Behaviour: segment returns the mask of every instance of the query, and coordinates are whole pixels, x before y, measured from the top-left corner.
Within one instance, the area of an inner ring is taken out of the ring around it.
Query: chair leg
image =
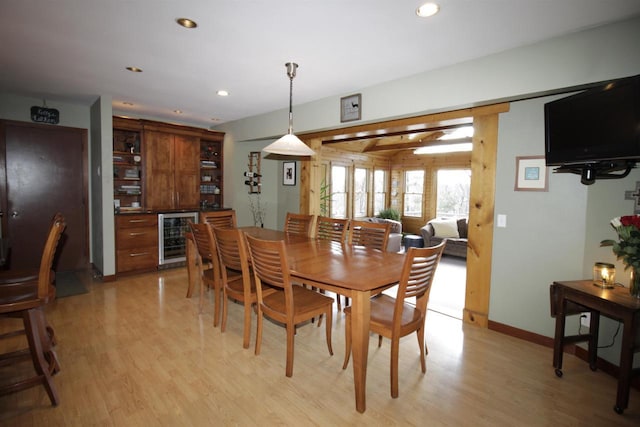
[[[391,392],[391,398],[397,398],[399,394],[398,391],[398,379],[399,347],[399,338],[395,337],[391,339],[391,351],[390,370]]]
[[[243,348],[249,348],[250,339],[251,325],[251,306],[253,305],[246,301],[244,303],[244,318],[243,341]]]
[[[257,325],[256,338],[255,351],[255,355],[259,355],[260,353],[261,341],[262,336],[263,318],[262,310],[258,303],[257,310]]]
[[[228,297],[225,290],[223,288],[222,293],[222,309],[221,328],[221,332],[225,332],[226,328],[227,315],[228,303]]]
[[[294,351],[295,325],[286,324],[286,329],[287,352],[286,357],[286,376],[291,378],[293,373]]]
[[[49,374],[54,375],[60,371],[60,365],[56,354],[53,348],[54,344],[50,335],[49,331],[51,328],[47,323],[44,311],[42,307],[34,310],[34,317],[37,321],[37,328],[42,341],[43,352],[44,356],[48,363],[49,369]]]
[[[221,289],[219,284],[214,284],[214,312],[213,325],[214,327],[218,326],[218,325],[220,321],[220,310],[222,289]]]
[[[351,351],[352,341],[351,334],[351,322],[350,315],[347,314],[345,317],[345,353],[343,365],[342,369],[346,369],[348,365],[350,357]]]
[[[45,360],[44,347],[45,342],[49,341],[48,337],[46,338],[41,335],[41,326],[37,310],[26,310],[24,314],[24,320],[25,328],[33,363],[37,376],[34,380],[36,384],[39,382],[44,386],[47,393],[53,406],[59,405],[59,398],[50,373],[50,368]],[[25,381],[25,389],[35,384],[28,381]]]
[[[424,326],[416,331],[418,340],[418,344],[420,349],[420,356],[422,374],[426,372],[425,350],[428,354],[428,350],[424,339]]]
[[[331,355],[333,355],[332,344],[332,339],[331,335],[332,329],[332,306],[330,306],[326,313],[326,337],[329,353]]]

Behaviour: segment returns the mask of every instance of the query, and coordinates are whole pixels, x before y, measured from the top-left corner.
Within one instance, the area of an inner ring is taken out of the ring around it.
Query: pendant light
[[[287,70],[287,74],[290,80],[289,121],[288,133],[263,149],[264,152],[276,154],[295,156],[311,156],[316,153],[296,136],[293,133],[292,97],[293,79],[296,75],[298,64],[291,62],[285,64]]]

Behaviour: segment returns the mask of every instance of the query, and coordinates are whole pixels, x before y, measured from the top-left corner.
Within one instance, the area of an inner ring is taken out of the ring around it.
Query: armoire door
[[[87,163],[87,131],[83,129],[17,122],[1,121],[0,126],[0,169],[4,169],[6,179],[0,180],[0,205],[4,214],[3,221],[3,236],[10,239],[10,269],[29,269],[38,267],[47,234],[54,214],[59,211],[65,216],[67,226],[58,249],[56,269],[60,271],[84,269],[89,266],[88,255]]]

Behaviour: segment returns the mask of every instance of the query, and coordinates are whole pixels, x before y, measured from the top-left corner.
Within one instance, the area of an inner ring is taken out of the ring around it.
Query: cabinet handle
[[[129,223],[139,223],[148,222],[148,220],[144,219],[139,219],[137,220],[129,220]]]
[[[130,233],[130,236],[139,236],[147,234],[146,232],[135,232]]]
[[[135,257],[147,255],[149,254],[148,252],[145,252],[141,253],[134,253],[128,255],[131,257]]]

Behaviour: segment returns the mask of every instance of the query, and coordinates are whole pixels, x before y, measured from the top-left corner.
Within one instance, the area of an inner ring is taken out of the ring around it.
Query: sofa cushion
[[[454,219],[434,219],[429,222],[432,226],[434,230],[434,236],[440,238],[461,238],[458,229],[458,222]]]

